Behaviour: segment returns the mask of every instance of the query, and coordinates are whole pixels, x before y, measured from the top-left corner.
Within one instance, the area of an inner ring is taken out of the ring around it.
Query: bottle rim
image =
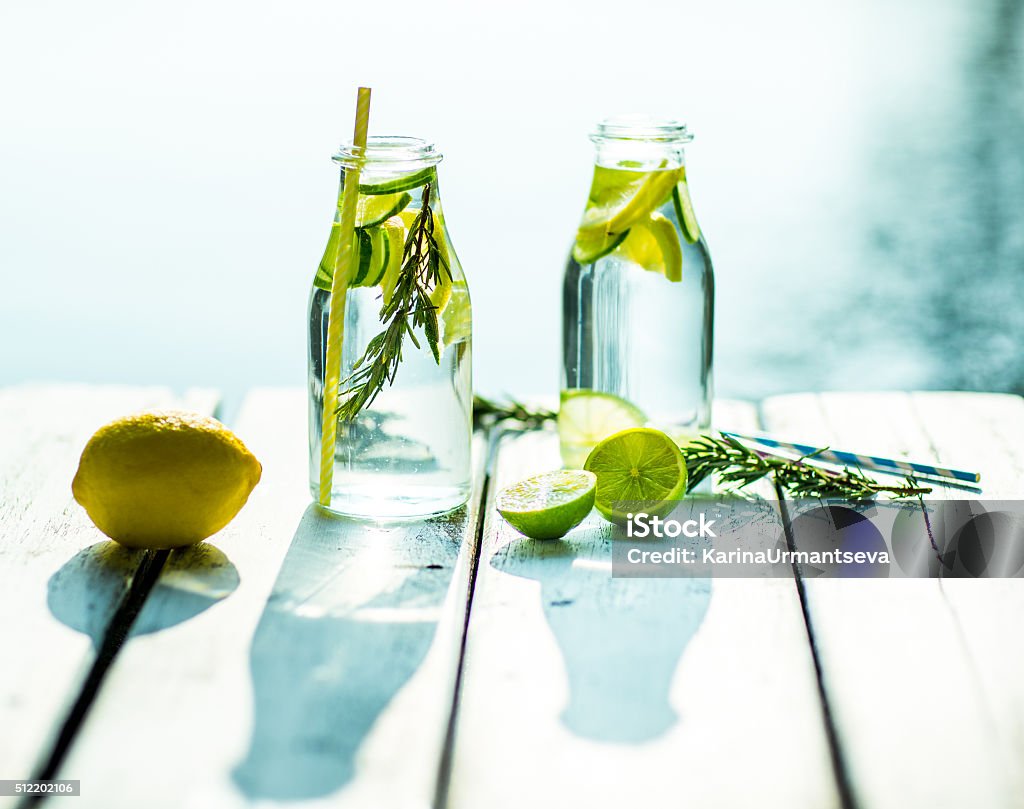
[[[593,142],[598,143],[611,140],[655,142],[660,143],[688,143],[694,139],[686,124],[675,119],[642,114],[628,114],[608,117],[598,123],[590,138]]]
[[[418,168],[436,165],[443,159],[443,155],[437,151],[433,143],[417,137],[391,135],[377,135],[368,137],[366,147],[358,147],[349,142],[342,143],[332,160],[346,168],[363,168],[369,163],[391,170],[399,168]]]

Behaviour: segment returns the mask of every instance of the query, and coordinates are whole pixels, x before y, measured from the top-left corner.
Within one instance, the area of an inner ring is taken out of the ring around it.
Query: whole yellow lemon
[[[216,419],[198,414],[176,411],[152,411],[125,417],[98,429],[84,448],[72,486],[73,495],[102,533],[124,545],[135,548],[172,548],[198,543],[223,528],[238,513],[261,478],[262,466],[240,439]]]

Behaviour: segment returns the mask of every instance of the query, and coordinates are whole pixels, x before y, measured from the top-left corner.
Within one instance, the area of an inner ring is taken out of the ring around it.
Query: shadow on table
[[[343,787],[354,775],[356,753],[379,716],[422,663],[431,644],[460,545],[464,509],[439,520],[387,527],[326,516],[310,505],[301,520],[255,634],[250,660],[255,706],[254,726],[249,750],[234,772],[234,780],[249,799],[296,800],[325,796]]]
[[[89,636],[97,647],[102,643],[112,617],[126,593],[144,555],[144,551],[130,549],[111,541],[104,541],[80,550],[49,579],[47,601],[51,614],[65,625]],[[143,608],[132,624],[131,636],[155,632],[189,620],[230,595],[240,583],[237,570],[224,553],[209,542],[171,551],[152,590],[147,597]]]
[[[669,701],[672,679],[682,655],[704,619],[711,597],[710,579],[628,579],[611,577],[611,538],[595,540],[593,531],[584,530],[559,541],[513,541],[496,551],[490,564],[499,571],[540,582],[544,613],[562,653],[568,676],[571,699],[561,718],[565,726],[576,735],[597,741],[622,744],[639,744],[659,737],[679,720]]]

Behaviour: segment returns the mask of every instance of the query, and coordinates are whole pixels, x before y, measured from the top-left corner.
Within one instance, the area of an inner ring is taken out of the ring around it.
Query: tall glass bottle
[[[563,361],[562,396],[559,423],[563,460],[569,467],[581,467],[593,445],[617,430],[643,425],[659,428],[680,440],[709,428],[712,396],[713,276],[711,259],[692,208],[685,171],[683,146],[692,139],[684,125],[674,121],[637,117],[605,119],[590,138],[597,147],[594,174],[583,218],[567,265],[563,290]]]
[[[471,304],[466,280],[447,231],[435,169],[442,157],[431,144],[411,137],[370,137],[362,157],[351,282],[346,294],[337,431],[329,511],[365,518],[386,519],[426,516],[450,510],[468,501],[471,485],[472,389],[471,378]],[[319,495],[325,361],[331,285],[338,257],[341,192],[338,213],[314,280],[309,306],[309,431],[310,487],[315,500]],[[342,166],[342,193],[346,168],[354,166],[359,157],[356,148],[346,144],[333,159]],[[422,321],[436,315],[437,333]]]

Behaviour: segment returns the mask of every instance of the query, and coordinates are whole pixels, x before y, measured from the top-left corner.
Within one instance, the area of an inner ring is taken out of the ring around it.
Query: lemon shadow
[[[94,544],[78,552],[50,577],[47,588],[47,604],[54,617],[69,628],[89,636],[95,647],[99,647],[110,627],[110,622],[126,594],[146,552],[127,548],[109,540]],[[130,636],[153,633],[187,621],[228,597],[239,585],[239,575],[235,567],[221,550],[209,543],[200,544],[170,552],[157,580],[132,626]]]

